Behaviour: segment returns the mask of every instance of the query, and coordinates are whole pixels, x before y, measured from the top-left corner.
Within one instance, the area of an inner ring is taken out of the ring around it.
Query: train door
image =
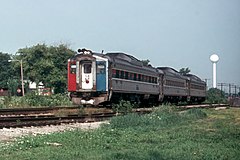
[[[87,89],[85,90],[93,89],[93,69],[92,62],[90,61],[83,61],[83,63],[81,65],[81,77],[82,85],[82,89]]]
[[[106,91],[106,61],[97,61],[96,64],[97,69],[96,70],[97,73],[96,78],[97,91]]]

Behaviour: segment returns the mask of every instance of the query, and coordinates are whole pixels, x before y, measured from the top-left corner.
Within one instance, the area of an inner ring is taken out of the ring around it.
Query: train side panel
[[[193,103],[197,103],[195,102],[199,103],[203,102],[206,98],[206,83],[200,79],[200,78],[195,75],[189,74],[188,74],[185,76],[189,78],[189,84],[188,89],[189,87],[189,93],[190,101]]]
[[[175,78],[174,77],[166,76],[164,82],[164,95],[167,96],[186,96],[188,95],[188,91],[186,81],[187,80]]]
[[[119,99],[123,99],[132,101],[136,101],[140,103],[144,101],[152,101],[149,103],[157,102],[159,98],[159,94],[160,90],[159,85],[159,74],[155,68],[147,66],[144,66],[141,61],[134,59],[134,57],[121,53],[118,53],[114,54],[110,54],[109,58],[111,62],[111,70],[112,74],[110,78],[111,84],[111,89],[112,95],[111,100],[114,101],[118,101]]]

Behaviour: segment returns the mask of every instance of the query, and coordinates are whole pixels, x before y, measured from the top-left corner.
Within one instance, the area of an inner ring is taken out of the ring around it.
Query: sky
[[[202,79],[208,79],[208,86],[212,88],[212,64],[208,57],[215,53],[221,58],[217,64],[217,83],[231,83],[240,86],[240,0],[137,0],[66,0],[0,0],[0,52],[15,54],[21,48],[30,47],[34,45],[44,43],[48,45],[53,45],[66,44],[75,51],[79,48],[87,48],[97,52],[112,52],[117,51],[127,53],[141,60],[148,59],[153,66],[167,66],[172,67],[178,70],[184,67],[190,68],[192,74],[195,74]]]

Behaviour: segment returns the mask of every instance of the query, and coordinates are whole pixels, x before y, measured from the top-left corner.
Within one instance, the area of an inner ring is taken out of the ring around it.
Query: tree
[[[180,74],[185,75],[191,72],[191,71],[188,67],[186,68],[181,68],[179,71]]]
[[[10,63],[7,61],[11,59],[11,58],[9,54],[0,52],[0,72],[1,70],[0,79],[0,88],[8,88],[8,82],[11,78],[12,80],[14,76],[13,75],[13,68],[11,67],[11,63]]]
[[[226,103],[227,100],[224,95],[226,94],[222,91],[216,88],[210,88],[207,92],[207,101],[210,103]]]
[[[146,60],[142,60],[143,66],[148,66],[150,61],[148,59]]]
[[[41,82],[43,83],[45,87],[54,88],[54,92],[57,93],[62,93],[66,91],[67,81],[67,62],[69,58],[75,54],[72,50],[68,49],[66,45],[62,44],[58,46],[48,46],[44,44],[38,44],[34,46],[29,48],[27,48],[19,49],[17,53],[20,53],[13,58],[18,59],[22,59],[24,68],[24,76],[29,80],[38,84]]]

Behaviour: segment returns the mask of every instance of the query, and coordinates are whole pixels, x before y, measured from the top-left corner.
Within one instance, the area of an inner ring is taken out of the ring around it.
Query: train
[[[197,76],[192,74],[182,74],[170,67],[155,67],[148,65],[131,55],[121,52],[99,53],[86,49],[78,49],[78,52],[68,60],[68,90],[69,96],[73,104],[82,105],[91,105],[95,106],[108,104],[111,103],[117,103],[121,100],[129,101],[136,104],[155,105],[166,102],[173,103],[185,102],[190,103],[202,103],[206,98],[206,83]]]

